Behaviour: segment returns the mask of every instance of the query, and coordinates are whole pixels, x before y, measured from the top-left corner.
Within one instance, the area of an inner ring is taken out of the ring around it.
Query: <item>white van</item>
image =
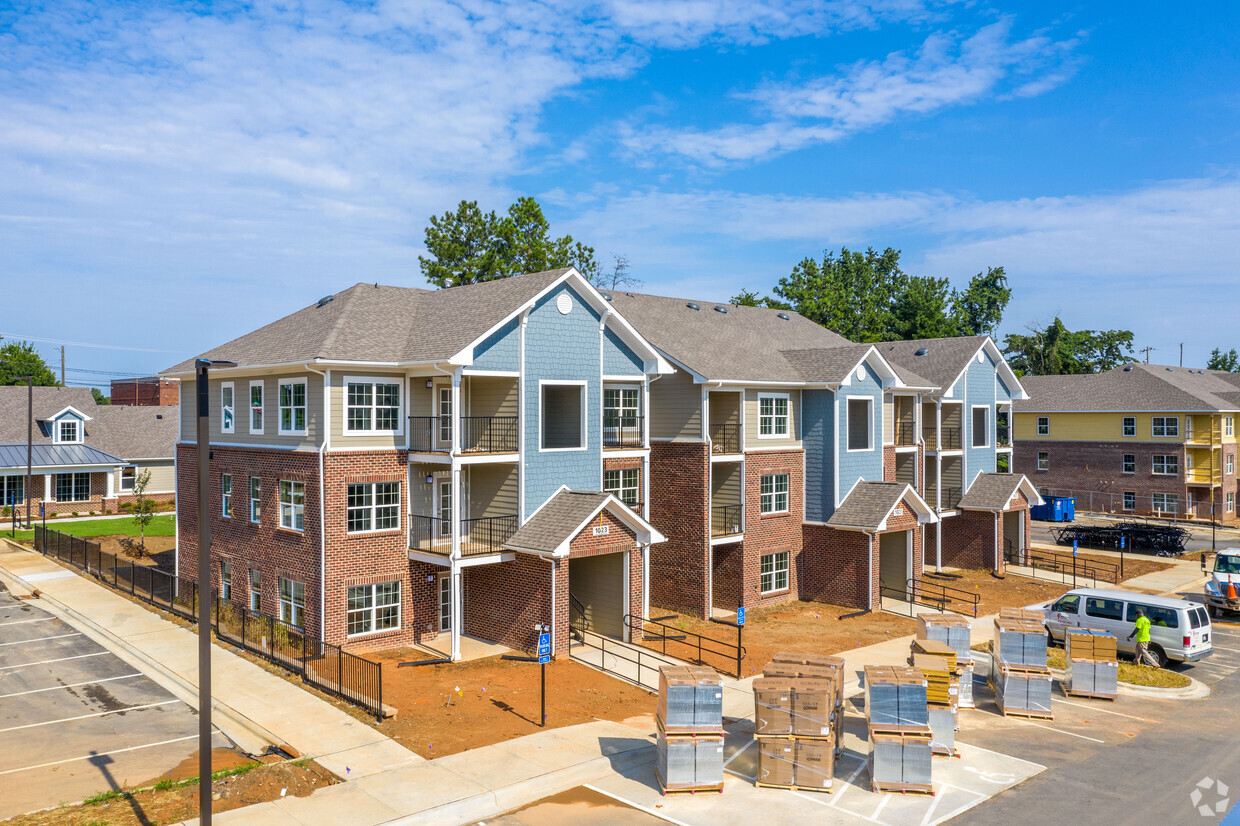
[[[1182,600],[1115,590],[1081,588],[1070,591],[1054,601],[1030,606],[1030,609],[1044,611],[1049,637],[1062,643],[1066,627],[1096,628],[1116,635],[1119,650],[1130,655],[1135,654],[1135,639],[1128,638],[1135,628],[1136,610],[1140,607],[1151,621],[1149,649],[1161,667],[1169,661],[1192,662],[1212,654],[1211,624],[1205,608],[1198,604]]]

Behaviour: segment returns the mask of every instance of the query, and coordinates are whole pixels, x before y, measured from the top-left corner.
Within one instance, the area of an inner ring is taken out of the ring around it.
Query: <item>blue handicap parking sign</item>
[[[745,623],[745,609],[742,605],[742,607],[738,607],[737,616],[737,622],[738,626],[743,626]]]
[[[1076,556],[1078,552],[1078,541],[1074,539],[1073,544],[1073,555]]]
[[[540,658],[545,657],[549,657],[550,653],[550,633],[540,633],[538,640],[538,655]],[[540,662],[545,662],[545,660],[540,660]]]
[[[550,659],[550,654],[545,654],[540,656],[538,662],[541,664],[545,664],[549,663]]]

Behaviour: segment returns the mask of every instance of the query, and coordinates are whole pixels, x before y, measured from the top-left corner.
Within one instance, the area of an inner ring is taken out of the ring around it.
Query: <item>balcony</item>
[[[461,536],[461,557],[468,557],[502,552],[504,543],[517,531],[519,520],[518,515],[490,517],[463,520],[460,524]],[[447,555],[451,549],[451,520],[410,514],[409,549]]]
[[[641,448],[645,447],[644,434],[644,417],[631,415],[615,416],[609,415],[608,411],[604,411],[603,432],[603,445],[604,449]]]
[[[916,424],[912,421],[896,421],[894,425],[895,432],[894,435],[895,440],[894,444],[901,447],[914,446],[916,443]]]
[[[1011,447],[1011,439],[1008,427],[1004,425],[999,425],[996,429],[996,446],[1002,448]]]
[[[1222,474],[1209,468],[1192,468],[1185,471],[1186,480],[1187,484],[1194,485],[1202,485],[1217,486],[1222,484]]]
[[[743,510],[741,505],[717,505],[711,507],[711,537],[715,538],[743,534]]]
[[[937,442],[938,437],[934,425],[925,425],[923,429],[923,439],[928,450],[960,450],[962,442],[961,435],[961,426],[943,426],[938,429],[942,440],[941,447]]]
[[[716,454],[740,454],[742,450],[742,430],[740,424],[711,424],[709,430],[709,434],[711,442],[711,453]]]
[[[1186,432],[1185,440],[1186,444],[1204,446],[1221,445],[1222,434],[1220,429],[1200,429],[1198,430],[1190,430]]]
[[[516,453],[519,449],[519,437],[518,418],[514,416],[477,416],[460,418],[462,454]],[[419,453],[448,453],[452,445],[452,420],[447,416],[409,417],[410,437],[410,450]]]

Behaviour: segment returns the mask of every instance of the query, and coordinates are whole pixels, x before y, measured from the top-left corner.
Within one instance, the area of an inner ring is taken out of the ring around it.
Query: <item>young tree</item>
[[[1240,372],[1240,356],[1238,356],[1236,349],[1232,348],[1227,353],[1223,353],[1219,348],[1214,348],[1205,369],[1229,372]]]
[[[133,518],[140,530],[140,545],[141,553],[145,556],[145,530],[151,522],[155,515],[155,502],[145,496],[145,492],[150,482],[151,474],[148,468],[135,476],[133,487],[134,505],[132,512]]]
[[[58,382],[49,367],[30,342],[18,341],[11,341],[0,345],[0,385],[6,386],[26,383],[26,376],[33,376],[33,384],[40,386],[57,386]]]
[[[97,388],[91,388],[91,393],[94,400],[98,405],[110,405],[111,403],[110,398],[106,396]]]

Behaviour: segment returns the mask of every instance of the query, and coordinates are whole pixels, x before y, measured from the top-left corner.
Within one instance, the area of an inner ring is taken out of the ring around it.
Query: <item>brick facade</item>
[[[870,575],[870,535],[856,531],[845,531],[819,524],[804,524],[803,529],[803,552],[798,573],[801,599],[864,609],[871,607],[867,593]]]
[[[650,521],[668,540],[652,547],[650,565],[650,599],[652,604],[702,617],[708,616],[710,608],[706,585],[710,554],[710,526],[709,513],[710,491],[710,464],[709,447],[706,442],[656,442],[651,445],[651,478]]]
[[[796,600],[799,591],[797,573],[802,550],[802,522],[804,511],[804,450],[746,452],[745,457],[745,513],[744,540],[740,547],[742,555],[740,596],[745,607],[758,607]],[[786,551],[789,556],[789,588],[768,594],[761,592],[761,556]],[[788,474],[788,508],[786,512],[761,514],[761,476],[772,474]]]
[[[645,461],[640,457],[620,458],[609,458],[604,454],[603,465],[604,472],[611,470],[638,470],[638,506],[634,509],[640,514],[641,512],[640,504],[646,501],[645,481],[641,472]],[[604,481],[600,480],[600,490]]]
[[[1002,570],[1005,535],[1003,515],[985,511],[961,511],[956,515],[945,518],[942,524],[943,549],[940,562],[945,567],[976,570]],[[1016,499],[1003,513],[1020,512],[1023,522],[1024,545],[1028,547],[1031,528],[1031,522],[1028,499],[1023,492],[1018,492]],[[934,526],[927,526],[923,565],[929,568],[935,567],[937,534]],[[1012,537],[1014,548],[1020,537]]]
[[[496,642],[519,651],[535,652],[537,647],[537,634],[533,625],[551,622],[554,609],[556,634],[554,646],[557,657],[568,654],[567,580],[569,567],[566,560],[551,561],[527,554],[517,554],[514,560],[493,564],[473,566],[463,569],[463,598],[464,616],[461,628],[464,634]],[[557,601],[563,602],[563,610],[555,610],[552,601],[553,568],[555,572]]]
[[[112,405],[141,406],[176,406],[179,401],[179,382],[155,377],[137,379],[113,380],[110,386],[110,400]]]

